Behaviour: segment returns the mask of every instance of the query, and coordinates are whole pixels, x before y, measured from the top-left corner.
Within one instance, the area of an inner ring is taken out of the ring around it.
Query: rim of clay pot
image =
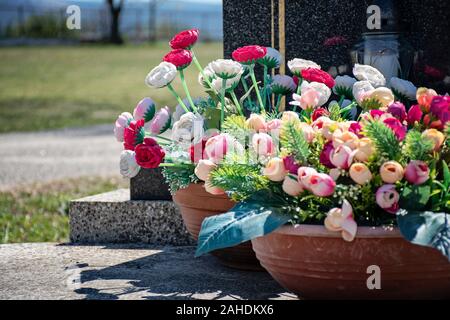
[[[298,224],[296,225],[286,225],[274,231],[274,232],[286,235],[299,236],[319,237],[334,238],[342,238],[341,233],[339,232],[334,232],[327,230],[323,225],[316,225]],[[381,227],[383,226],[376,227],[362,226],[358,226],[356,238],[403,238],[402,234],[397,227]]]
[[[229,198],[226,194],[220,195],[213,195],[206,192],[204,188],[204,182],[200,182],[196,183],[190,183],[186,188],[180,189],[175,193],[175,195],[179,192],[183,193],[188,192],[186,193],[191,193],[191,192],[197,196],[198,197],[202,197],[209,198],[211,197],[223,199],[229,199]]]

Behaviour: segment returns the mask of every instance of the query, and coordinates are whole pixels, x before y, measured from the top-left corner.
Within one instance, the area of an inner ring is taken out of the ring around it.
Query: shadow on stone
[[[225,299],[262,299],[293,298],[272,279],[269,274],[262,272],[247,272],[230,269],[222,266],[211,256],[205,256],[197,259],[193,259],[194,247],[166,247],[148,256],[112,266],[81,271],[81,288],[75,292],[86,295],[85,299],[104,299],[135,298],[156,300]],[[100,280],[102,289],[98,289]],[[90,284],[97,286],[91,289]],[[131,245],[131,249],[138,248]]]

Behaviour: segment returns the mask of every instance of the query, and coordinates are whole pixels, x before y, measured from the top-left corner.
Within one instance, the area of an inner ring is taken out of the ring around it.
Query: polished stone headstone
[[[363,32],[367,32],[367,8],[373,4],[387,7],[394,6],[397,13],[398,31],[403,33],[406,41],[412,45],[414,52],[414,64],[408,72],[409,78],[418,85],[426,85],[435,88],[441,93],[450,92],[450,56],[448,52],[450,48],[450,1],[432,0],[423,1],[415,0],[350,0],[346,1],[336,0],[317,0],[313,2],[300,0],[223,0],[224,26],[224,57],[230,57],[233,50],[240,46],[251,44],[258,44],[277,48],[284,47],[286,61],[295,57],[314,60],[321,65],[323,69],[335,75],[350,73],[352,64],[351,51],[362,39]]]
[[[130,200],[172,200],[172,197],[169,191],[169,188],[162,174],[162,168],[150,169],[146,169],[142,168],[138,174],[138,175],[131,179],[130,180]]]

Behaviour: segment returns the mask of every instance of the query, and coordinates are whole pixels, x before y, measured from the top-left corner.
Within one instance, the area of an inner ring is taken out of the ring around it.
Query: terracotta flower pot
[[[173,200],[178,206],[187,229],[192,236],[197,240],[201,227],[202,222],[205,218],[229,211],[235,204],[225,195],[218,196],[207,193],[204,189],[203,184],[191,184],[186,188],[178,191],[173,196]],[[252,248],[251,242],[247,242],[231,248],[217,250],[211,253],[218,258],[221,263],[229,267],[243,270],[264,271],[258,261]]]
[[[266,236],[252,240],[253,248],[263,267],[283,286],[303,298],[320,299],[413,299],[417,298],[438,299],[450,297],[450,262],[435,249],[414,245],[403,239],[398,229],[388,230],[381,228],[359,227],[356,239],[352,242],[345,242],[338,233],[329,232],[322,226],[303,225],[299,226],[285,226]],[[378,266],[380,270],[381,289],[369,290],[367,286],[368,278],[375,273],[366,269],[373,265]]]

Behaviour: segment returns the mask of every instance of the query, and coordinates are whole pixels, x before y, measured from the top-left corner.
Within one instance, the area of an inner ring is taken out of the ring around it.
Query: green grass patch
[[[119,178],[99,178],[90,178],[70,179],[42,184],[37,184],[8,191],[0,192],[0,243],[39,242],[66,242],[69,238],[69,226],[68,209],[69,201],[78,198],[117,189],[119,187],[126,187],[126,181]]]
[[[174,107],[177,103],[167,89],[150,89],[144,83],[145,77],[150,70],[159,63],[170,48],[166,42],[153,45],[131,46],[103,46],[97,45],[65,47],[22,47],[0,48],[0,132],[44,130],[72,126],[83,126],[104,123],[113,123],[120,112],[132,111],[138,101],[145,96],[150,96],[156,101],[158,107]],[[217,43],[209,43],[196,46],[195,50],[200,61],[204,65],[222,56],[222,45]],[[186,76],[192,96],[205,96],[197,80],[198,74],[197,68],[193,65],[186,70]],[[174,86],[180,95],[184,96],[179,78],[174,81]]]

